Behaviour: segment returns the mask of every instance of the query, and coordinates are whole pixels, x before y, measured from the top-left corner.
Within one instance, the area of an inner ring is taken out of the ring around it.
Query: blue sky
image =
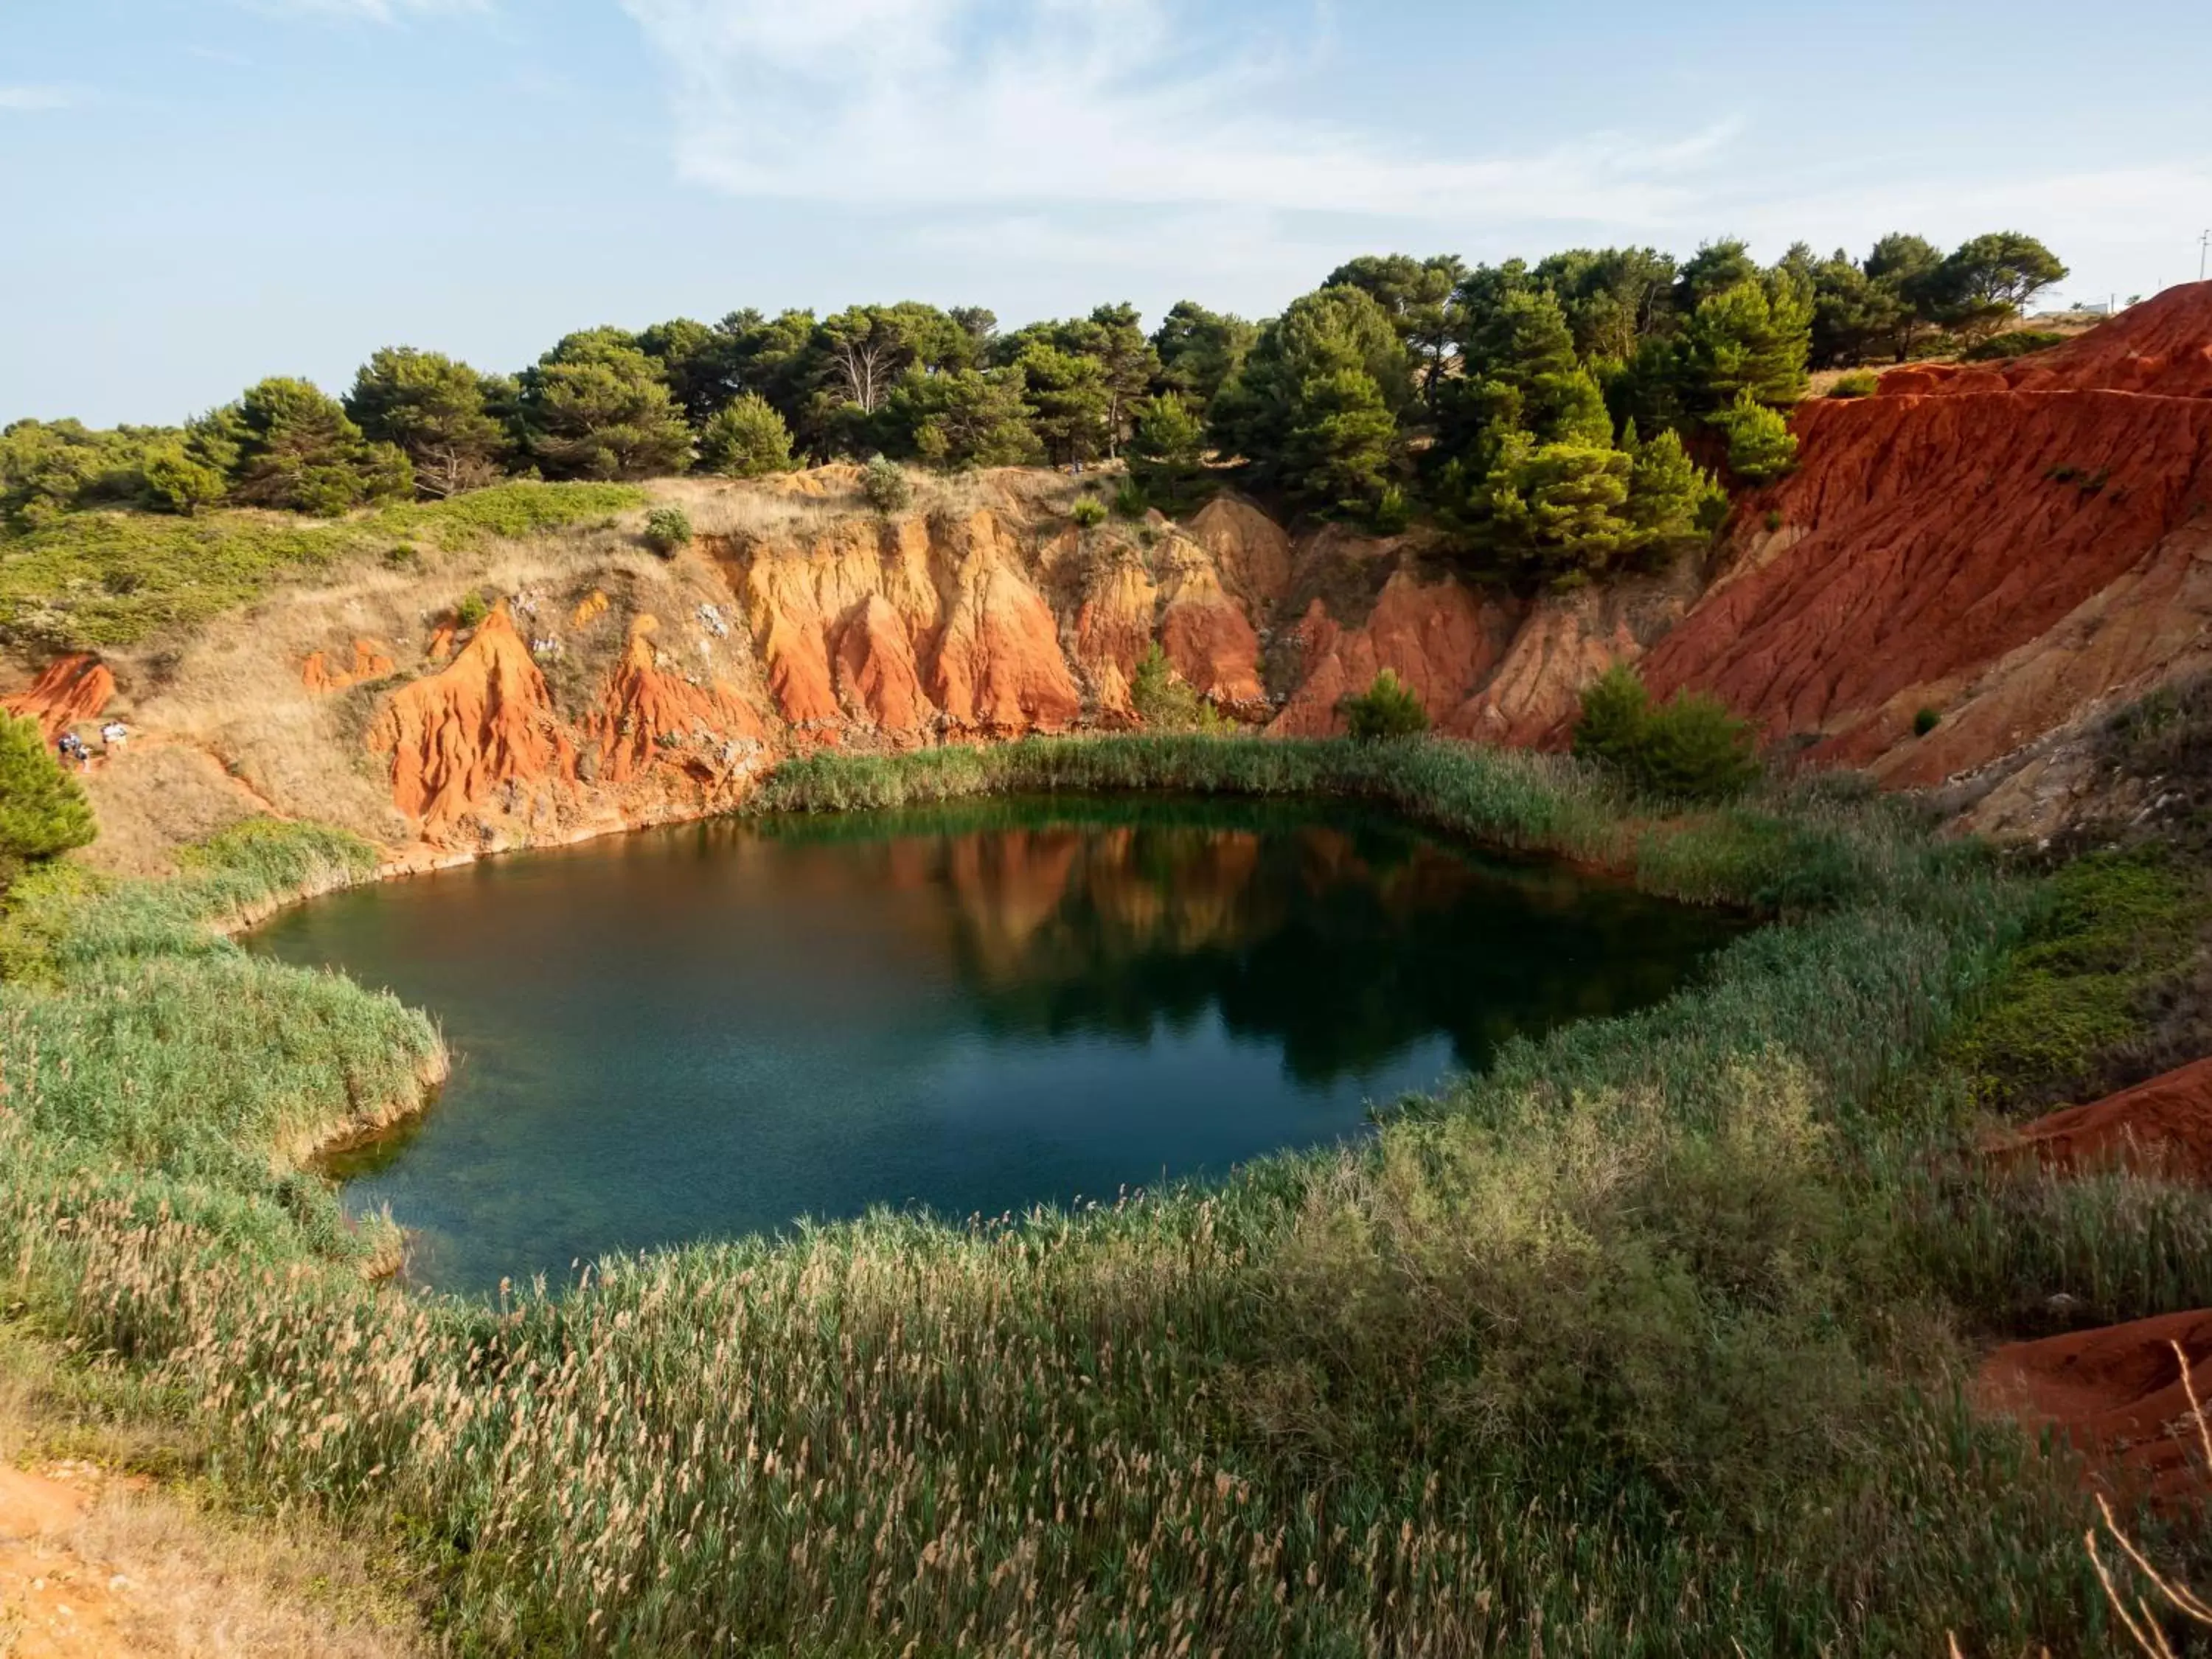
[[[0,422],[24,415],[172,422],[227,399],[264,373],[305,374],[338,391],[374,346],[409,343],[514,369],[573,327],[897,297],[991,306],[1008,325],[1127,298],[1154,317],[1177,297],[1265,315],[1357,251],[1456,252],[1476,261],[1619,240],[1691,252],[1702,239],[1739,234],[1769,258],[1800,237],[1823,251],[1905,228],[1948,245],[1984,228],[2039,234],[2074,267],[2068,298],[2122,296],[2196,276],[2197,234],[2212,223],[2212,7],[1905,4],[1502,4],[1486,0],[0,0]]]

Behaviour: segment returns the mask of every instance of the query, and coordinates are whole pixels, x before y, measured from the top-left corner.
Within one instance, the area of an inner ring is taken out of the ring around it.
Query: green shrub
[[[1159,643],[1152,644],[1136,665],[1130,684],[1131,704],[1147,729],[1162,732],[1207,732],[1218,729],[1223,723],[1219,714],[1176,672]]]
[[[1753,730],[1748,722],[1736,718],[1717,696],[1685,690],[1654,709],[1646,723],[1641,745],[1640,773],[1644,787],[1666,798],[1694,800],[1721,800],[1741,793],[1760,775]]]
[[[1874,395],[1879,389],[1879,377],[1875,372],[1861,370],[1844,374],[1830,386],[1826,397],[1835,399],[1856,399]]]
[[[46,859],[92,842],[95,832],[94,820],[79,781],[64,769],[35,720],[0,714],[0,884],[4,884],[11,866],[22,861]]]
[[[1395,483],[1385,486],[1376,501],[1370,520],[1371,527],[1377,534],[1389,536],[1402,533],[1411,523],[1411,505],[1404,490]]]
[[[1357,741],[1371,742],[1415,735],[1428,730],[1429,717],[1419,696],[1389,669],[1382,669],[1365,692],[1341,699],[1338,709],[1346,720],[1347,734]]]
[[[1913,722],[1913,731],[1917,737],[1926,737],[1936,729],[1942,718],[1939,711],[1931,707],[1923,707],[1916,713]]]
[[[1740,793],[1759,775],[1753,729],[1710,694],[1680,691],[1664,704],[1655,704],[1634,669],[1618,663],[1585,691],[1572,742],[1576,754],[1611,766],[1639,790],[1672,799],[1716,801]]]
[[[1572,750],[1577,756],[1623,769],[1628,769],[1650,710],[1650,696],[1638,673],[1626,663],[1615,663],[1583,693],[1579,717],[1572,735]]]
[[[902,467],[880,453],[868,461],[864,468],[861,483],[862,496],[879,513],[887,515],[903,510],[912,502],[912,484]]]
[[[647,544],[664,558],[672,557],[690,545],[693,538],[693,528],[687,514],[679,507],[669,505],[653,508],[647,515],[644,533]]]
[[[1070,518],[1079,527],[1085,529],[1094,528],[1104,523],[1109,516],[1109,510],[1105,503],[1094,495],[1085,495],[1079,498],[1070,508]]]
[[[454,622],[462,629],[472,629],[481,625],[489,615],[491,606],[481,592],[471,592],[456,603],[454,609]]]
[[[180,447],[172,446],[150,453],[141,469],[146,489],[154,502],[179,515],[189,517],[202,508],[220,503],[228,490],[228,482],[221,472],[194,459]]]
[[[1123,518],[1133,520],[1141,520],[1151,509],[1151,503],[1146,489],[1133,476],[1123,478],[1115,489],[1112,505],[1112,512]]]
[[[699,463],[703,470],[726,477],[752,479],[792,469],[792,436],[781,414],[759,394],[748,392],[710,417],[699,441]]]
[[[2028,1109],[2073,1094],[2089,1083],[2099,1058],[2143,1035],[2150,993],[2187,967],[2207,909],[2205,898],[2160,847],[2124,852],[2098,852],[2075,860],[2043,884],[2040,907],[1988,1005],[1948,1040],[1943,1056],[1984,1107]]]
[[[2007,361],[2063,344],[2070,337],[2064,334],[2051,331],[2016,330],[1997,334],[1966,349],[1961,355],[1963,360],[1972,362]]]
[[[20,639],[36,639],[68,650],[133,644],[155,629],[185,628],[252,601],[279,577],[327,569],[344,559],[384,557],[396,536],[455,551],[495,538],[523,539],[604,520],[645,504],[641,491],[629,486],[517,481],[434,502],[397,504],[368,514],[325,525],[228,510],[202,512],[195,517],[135,511],[73,510],[24,533],[0,533],[0,625]]]

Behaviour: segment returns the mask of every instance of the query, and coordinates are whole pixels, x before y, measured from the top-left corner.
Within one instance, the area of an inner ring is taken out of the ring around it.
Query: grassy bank
[[[168,1217],[191,1223],[213,1245],[264,1261],[358,1257],[374,1244],[347,1227],[329,1188],[300,1167],[318,1146],[413,1110],[446,1065],[443,1045],[423,1016],[335,975],[307,972],[247,955],[220,930],[293,896],[368,878],[377,864],[374,848],[336,830],[255,821],[226,832],[190,854],[184,875],[165,883],[103,880],[71,866],[47,866],[9,891],[0,926],[0,1047],[8,1088],[0,1100],[0,1149],[17,1202],[42,1193],[60,1215],[84,1205],[115,1218]]]
[[[281,1155],[288,1091],[321,1105],[400,1078],[385,1049],[429,1034],[343,981],[283,977],[280,996],[318,1040],[236,1012],[233,954],[204,933],[157,926],[166,889],[112,893],[21,951],[46,982],[7,988],[9,1018],[89,1021],[112,973],[166,972],[226,1002],[180,1010],[229,1034],[204,1065],[262,1103],[232,1116],[130,1049],[100,1093],[150,1103],[120,1121],[60,1089],[55,1051],[4,1027],[11,1095],[0,1155],[28,1159],[0,1207],[0,1253],[43,1327],[125,1354],[219,1430],[228,1465],[270,1498],[400,1530],[440,1581],[440,1613],[462,1652],[839,1654],[1768,1654],[1966,1650],[2098,1650],[2106,1640],[2069,1472],[1961,1405],[1960,1317],[2035,1279],[2014,1233],[2029,1212],[1990,1200],[2004,1288],[1978,1285],[1931,1244],[1942,1204],[1962,1214],[1987,1183],[1933,1194],[1922,1177],[1987,1107],[1942,1047],[2013,1006],[2014,948],[2051,906],[1972,848],[1933,844],[1892,806],[1806,792],[1661,823],[1571,761],[1421,742],[1381,746],[1137,738],[787,764],[763,793],[764,808],[820,811],[1069,788],[1340,795],[1389,805],[1453,834],[1620,868],[1655,891],[1759,908],[1776,922],[1723,951],[1705,981],[1656,1010],[1510,1044],[1492,1067],[1349,1151],[1268,1159],[1223,1184],[974,1230],[907,1216],[607,1262],[560,1297],[526,1289],[492,1308],[368,1290]],[[264,1099],[249,1057],[283,1051],[301,1068]],[[2195,1288],[2137,1279],[2151,1300]]]
[[[631,486],[514,483],[436,502],[409,503],[322,524],[286,514],[213,510],[191,518],[134,511],[76,511],[34,531],[0,533],[0,633],[60,648],[94,649],[133,644],[159,629],[189,625],[250,602],[278,580],[358,558],[415,559],[418,544],[459,550],[494,538],[520,538],[606,520],[644,504],[643,492]]]

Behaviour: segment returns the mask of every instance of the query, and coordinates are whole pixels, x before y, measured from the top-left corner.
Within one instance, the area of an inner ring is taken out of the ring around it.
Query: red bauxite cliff
[[[1916,367],[1890,372],[1871,398],[1809,402],[1799,413],[1800,470],[1739,511],[1741,553],[1686,619],[1652,651],[1647,673],[1656,690],[1703,687],[1759,722],[1770,738],[1808,740],[1813,762],[1869,765],[1888,782],[1926,784],[2002,755],[2102,701],[2137,690],[2205,648],[2212,590],[2212,283],[2172,289],[2069,344],[2008,365]],[[1923,707],[1943,717],[1935,733],[1915,742],[1911,724]]]
[[[1020,469],[921,482],[913,507],[887,516],[866,507],[855,467],[830,467],[745,484],[691,479],[653,486],[696,515],[699,542],[672,562],[647,558],[625,532],[524,550],[493,589],[514,602],[471,634],[455,621],[466,572],[426,594],[390,577],[331,593],[305,586],[241,625],[113,660],[60,658],[7,702],[56,733],[112,708],[147,737],[94,771],[110,798],[173,789],[185,750],[274,811],[339,818],[414,855],[452,856],[713,811],[735,802],[777,756],[826,745],[870,750],[1131,726],[1130,678],[1155,643],[1188,684],[1232,718],[1277,737],[1340,731],[1340,701],[1389,668],[1415,691],[1444,734],[1517,745],[1564,743],[1583,689],[1614,661],[1640,661],[1655,690],[1708,690],[1755,721],[1783,754],[1915,786],[1990,767],[1989,823],[2031,833],[2051,801],[2087,787],[2048,737],[2212,658],[2212,283],[2173,289],[2064,346],[2002,366],[1916,365],[1886,374],[1875,396],[1802,405],[1798,470],[1741,501],[1715,556],[1569,593],[1522,596],[1468,584],[1434,535],[1377,538],[1337,524],[1290,529],[1231,494],[1188,518],[1075,526],[1076,480]],[[157,838],[192,815],[164,808],[147,826]]]

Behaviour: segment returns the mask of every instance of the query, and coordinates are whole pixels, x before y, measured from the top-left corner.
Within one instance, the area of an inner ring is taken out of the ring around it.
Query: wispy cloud
[[[267,15],[362,21],[392,23],[405,16],[473,13],[490,10],[491,0],[240,0],[250,9]]]
[[[78,101],[77,95],[70,88],[50,85],[0,85],[0,111],[20,112],[50,111],[70,107]]]
[[[1686,177],[1702,170],[1732,134],[1723,126],[1655,144],[1621,135],[1597,134],[1518,155],[1434,154],[1384,135],[1283,113],[1287,68],[1281,58],[1237,52],[1201,28],[1192,0],[621,0],[663,60],[673,94],[678,165],[685,176],[736,194],[875,205],[952,204],[1049,211],[1055,205],[1206,204],[1442,221],[1665,222],[1687,205]]]

